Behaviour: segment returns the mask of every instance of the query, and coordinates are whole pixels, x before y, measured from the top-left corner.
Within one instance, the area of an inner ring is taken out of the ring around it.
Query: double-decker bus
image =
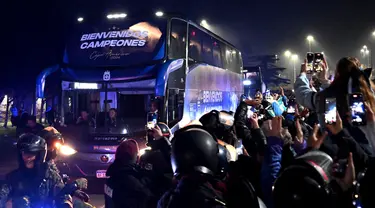
[[[243,85],[241,72],[243,65],[240,51],[223,39],[206,29],[192,22],[181,17],[165,15],[161,17],[152,15],[144,15],[140,17],[128,15],[124,18],[117,18],[107,19],[97,22],[85,18],[85,21],[77,23],[74,29],[69,35],[63,63],[53,71],[49,70],[43,72],[39,77],[37,88],[39,97],[47,97],[43,93],[44,89],[59,86],[58,103],[57,109],[64,127],[59,128],[68,139],[61,160],[71,175],[104,177],[103,171],[114,159],[114,152],[119,142],[124,138],[133,138],[143,143],[148,112],[157,110],[158,121],[167,123],[171,127],[172,132],[213,109],[231,111],[235,111],[243,91]],[[87,127],[77,126],[76,121],[82,110],[88,111],[95,124]],[[114,127],[107,124],[109,109],[117,109],[118,125]]]

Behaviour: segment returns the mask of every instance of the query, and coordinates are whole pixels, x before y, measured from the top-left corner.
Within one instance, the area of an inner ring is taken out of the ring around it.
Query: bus
[[[145,127],[147,122],[147,112],[156,112],[158,122],[167,123],[173,132],[212,110],[235,111],[243,91],[242,59],[241,52],[228,42],[201,26],[180,16],[158,16],[152,15],[132,16],[128,15],[124,18],[113,19],[104,19],[98,22],[87,20],[77,23],[67,39],[66,48],[63,63],[56,67],[52,67],[39,75],[37,86],[37,94],[39,98],[52,97],[55,102],[61,125],[59,129],[67,139],[63,161],[69,170],[75,169],[76,174],[69,175],[104,177],[103,172],[114,159],[114,153],[117,144],[125,138],[135,138],[144,146]],[[88,112],[94,124],[87,127],[77,126],[76,121],[83,110]],[[110,109],[116,109],[119,125],[114,127],[107,124]],[[60,90],[48,90],[57,92],[55,96],[46,96],[45,89],[58,88]],[[45,105],[50,105],[47,100]]]

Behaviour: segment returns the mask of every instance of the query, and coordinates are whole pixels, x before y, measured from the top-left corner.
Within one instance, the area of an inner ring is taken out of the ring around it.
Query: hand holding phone
[[[156,127],[157,121],[157,114],[155,113],[150,112],[149,114],[148,112],[147,119],[147,129],[151,129]]]
[[[307,73],[312,73],[313,71],[314,55],[314,53],[308,52],[306,56],[306,69]]]
[[[337,112],[336,105],[336,98],[326,98],[325,103],[325,123],[328,124],[332,124],[336,123],[336,110]]]
[[[349,104],[351,116],[351,121],[353,125],[360,126],[366,125],[367,121],[366,119],[366,115],[365,106],[362,94],[360,93],[353,93],[349,95]]]

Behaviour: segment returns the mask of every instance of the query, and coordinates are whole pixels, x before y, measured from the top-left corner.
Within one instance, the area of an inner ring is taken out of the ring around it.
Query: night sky
[[[174,0],[146,1],[75,0],[57,1],[20,1],[14,0],[3,3],[1,14],[2,24],[1,37],[1,70],[5,72],[1,77],[0,88],[16,85],[20,86],[33,84],[36,76],[43,68],[61,62],[64,45],[64,39],[69,32],[69,28],[76,22],[78,16],[88,17],[94,16],[106,18],[106,14],[114,8],[129,14],[148,11],[152,13],[159,9],[165,12],[177,12],[188,15],[190,19],[198,21],[204,18],[213,26],[213,31],[217,33],[235,45],[246,55],[281,54],[285,49],[289,49],[303,57],[307,50],[306,36],[311,33],[318,42],[313,46],[313,51],[324,51],[328,56],[330,61],[335,62],[341,57],[346,55],[359,56],[359,50],[365,44],[375,49],[375,38],[370,37],[375,28],[375,1],[367,0],[354,1],[318,0],[291,0],[287,1],[273,0],[248,1],[244,0],[198,0],[182,1]]]

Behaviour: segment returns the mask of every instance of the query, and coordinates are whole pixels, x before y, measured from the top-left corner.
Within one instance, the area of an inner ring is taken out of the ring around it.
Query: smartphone
[[[238,155],[242,155],[243,153],[243,147],[242,140],[238,140],[237,144],[236,145],[236,150]]]
[[[148,113],[147,118],[147,128],[150,129],[155,128],[157,123],[157,114],[155,113],[150,113],[152,112]]]
[[[327,124],[331,124],[336,123],[336,98],[326,98],[325,103],[325,123]]]
[[[287,113],[290,114],[295,114],[296,110],[295,111],[295,106],[289,105],[287,109]]]
[[[314,55],[314,54],[315,53],[308,52],[306,57],[307,61],[306,65],[307,73],[309,73],[313,72]]]
[[[287,109],[287,113],[290,114],[295,114],[296,110],[295,108],[296,104],[296,103],[295,99],[290,99],[288,103]]]
[[[345,175],[346,170],[348,162],[348,160],[346,159],[338,159],[340,160],[336,161],[337,167],[336,166],[333,170],[333,175],[338,178],[343,178]]]
[[[366,125],[366,115],[364,102],[363,97],[361,93],[354,93],[349,95],[349,105],[351,113],[351,121],[353,125],[360,126]]]
[[[314,53],[313,70],[315,72],[321,72],[323,70],[322,65],[322,63],[324,59],[323,53]]]
[[[251,118],[252,117],[254,112],[252,111],[252,107],[251,106],[247,106],[247,118]]]

